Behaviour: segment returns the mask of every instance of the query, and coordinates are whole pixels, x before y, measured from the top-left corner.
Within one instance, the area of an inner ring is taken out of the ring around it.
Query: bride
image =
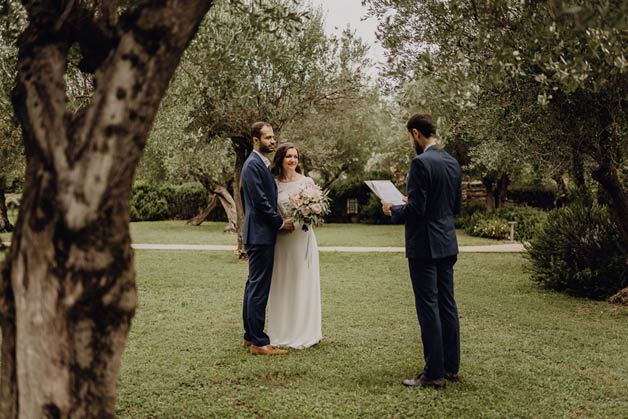
[[[273,272],[268,303],[268,333],[272,345],[285,346],[298,349],[307,348],[317,343],[322,339],[321,320],[320,279],[318,247],[312,226],[305,232],[295,222],[295,230],[291,233],[279,233],[276,241]],[[291,205],[289,199],[290,194],[298,191],[301,187],[314,183],[312,179],[301,174],[298,149],[290,143],[282,144],[276,151],[271,171],[275,175],[278,188],[278,209],[284,218],[289,218]]]

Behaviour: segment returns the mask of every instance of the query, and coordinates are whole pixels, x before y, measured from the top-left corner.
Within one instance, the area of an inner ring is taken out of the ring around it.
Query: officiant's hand
[[[282,227],[282,230],[290,232],[294,231],[294,225],[292,221],[288,220],[284,220],[284,223]]]
[[[382,210],[385,215],[390,216],[391,216],[391,208],[393,205],[392,203],[386,202],[382,200],[381,202],[382,204]]]

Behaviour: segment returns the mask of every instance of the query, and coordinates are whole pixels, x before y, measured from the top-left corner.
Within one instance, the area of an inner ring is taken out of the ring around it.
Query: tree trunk
[[[553,205],[557,208],[563,207],[567,199],[568,193],[568,188],[562,173],[557,173],[553,178],[557,185],[557,190],[556,197]]]
[[[237,233],[238,229],[238,223],[237,210],[236,203],[234,199],[225,187],[219,186],[217,191],[220,202],[227,216],[228,220],[228,224],[223,231],[226,233]]]
[[[241,136],[239,137],[231,137],[232,146],[236,154],[236,158],[234,174],[234,198],[236,206],[237,216],[237,223],[238,245],[237,254],[240,259],[247,259],[247,255],[243,243],[244,211],[244,204],[240,186],[241,184],[241,174],[245,160],[252,150],[252,143],[248,138]]]
[[[495,189],[494,193],[496,208],[502,207],[505,202],[507,198],[507,189],[510,182],[507,174],[503,172],[497,183]]]
[[[210,195],[207,206],[194,217],[185,223],[196,226],[202,224],[214,209],[219,201],[225,212],[228,219],[228,224],[223,231],[226,233],[237,233],[237,214],[235,201],[225,186],[213,184],[211,185],[206,185],[203,183],[209,191]]]
[[[24,2],[30,24],[19,39],[18,74],[13,95],[14,109],[22,127],[27,166],[21,206],[0,289],[0,324],[2,328],[2,367],[0,381],[0,417],[4,419],[29,418],[114,418],[117,376],[127,335],[136,305],[135,273],[129,231],[131,187],[133,175],[160,102],[182,54],[212,2],[167,0],[135,8],[127,13],[116,28],[102,22],[103,10],[94,10],[91,2],[68,2],[63,10],[57,1]],[[88,107],[73,116],[67,108],[64,78],[70,45],[80,43],[83,70],[96,72],[96,87]],[[104,1],[100,6],[107,8],[112,2]]]
[[[14,229],[10,222],[8,216],[8,212],[6,204],[5,192],[6,184],[6,178],[0,175],[0,232],[10,232]]]
[[[573,179],[575,184],[578,189],[582,189],[586,187],[585,170],[584,166],[584,162],[582,153],[577,145],[572,145],[571,149],[572,153],[572,173]]]
[[[607,197],[610,198],[609,206],[613,219],[619,230],[624,242],[628,244],[628,193],[624,189],[619,179],[616,167],[612,163],[598,167],[593,173],[593,177],[602,187],[606,193]]]
[[[496,205],[494,193],[494,187],[493,189],[494,182],[491,178],[487,177],[482,178],[482,183],[485,187],[486,191],[486,200],[485,198],[487,212],[494,212]]]
[[[622,290],[616,294],[612,296],[609,300],[610,303],[619,305],[628,306],[628,287]],[[628,264],[628,259],[627,262]]]
[[[621,150],[614,146],[611,127],[612,121],[610,114],[607,109],[600,109],[600,119],[605,129],[600,133],[599,144],[600,150],[597,161],[599,165],[592,173],[593,178],[600,184],[609,199],[609,207],[611,216],[617,227],[624,243],[628,246],[628,193],[624,188],[620,180],[618,175],[616,162],[622,162]],[[609,299],[611,302],[622,304],[628,304],[628,286]],[[628,265],[628,254],[626,261]]]
[[[186,221],[186,225],[187,224],[195,226],[198,226],[204,222],[208,215],[214,210],[218,203],[217,195],[213,194],[208,198],[208,203],[205,208],[200,211],[197,215],[190,219]]]

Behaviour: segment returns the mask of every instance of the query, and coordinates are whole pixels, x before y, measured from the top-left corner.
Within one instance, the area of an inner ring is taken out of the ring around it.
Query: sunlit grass
[[[185,244],[210,244],[233,245],[237,244],[237,237],[233,234],[223,234],[225,223],[217,222],[207,222],[197,226],[186,225],[184,221],[160,221],[158,222],[141,222],[131,223],[131,232],[134,243],[162,243]],[[317,241],[320,246],[380,246],[389,247],[404,246],[403,225],[332,224],[324,225],[316,230]],[[489,239],[469,236],[459,229],[458,234],[459,245],[463,246],[495,244],[501,242]]]
[[[538,290],[523,270],[523,258],[519,255],[462,254],[456,267],[456,289],[462,324],[462,382],[451,385],[443,392],[402,388],[399,380],[417,373],[422,363],[418,328],[406,264],[403,255],[322,253],[321,258],[321,277],[324,341],[312,349],[291,352],[287,357],[252,357],[241,346],[241,301],[247,266],[225,252],[137,251],[139,303],[123,359],[119,390],[118,415],[122,418],[185,418],[238,417],[289,418],[316,417],[438,417],[483,418],[628,417],[628,377],[625,373],[627,357],[628,309],[582,300]]]

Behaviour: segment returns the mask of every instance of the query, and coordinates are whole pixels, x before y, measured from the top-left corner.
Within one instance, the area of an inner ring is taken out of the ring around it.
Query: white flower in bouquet
[[[291,218],[296,222],[302,225],[302,231],[308,231],[310,226],[320,226],[324,221],[324,216],[329,213],[329,199],[327,195],[327,191],[324,192],[318,185],[312,184],[301,187],[296,193],[291,194],[289,197],[292,204],[292,209]]]

